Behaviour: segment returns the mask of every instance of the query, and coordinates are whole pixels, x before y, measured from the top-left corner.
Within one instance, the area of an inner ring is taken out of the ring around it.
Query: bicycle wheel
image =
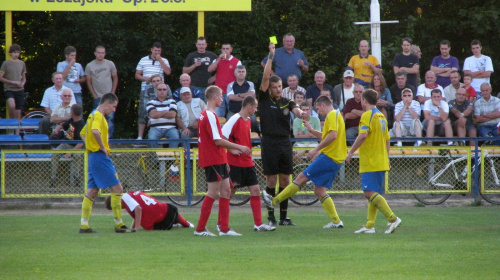
[[[438,205],[442,203],[448,199],[451,195],[452,194],[432,193],[420,193],[418,194],[413,194],[416,199],[420,202],[426,205]]]
[[[291,197],[289,199],[294,203],[298,205],[305,206],[309,206],[315,204],[319,199],[315,196],[314,191],[314,186],[313,182],[309,181],[303,185],[300,191]],[[293,173],[293,178],[295,178],[310,164],[304,163],[294,166]]]
[[[41,110],[35,110],[28,112],[23,118],[23,119],[40,118],[40,119],[45,117],[46,115],[47,117],[47,113]],[[34,133],[39,130],[37,129],[39,128],[29,129],[25,129],[27,128],[21,130],[26,134]]]
[[[500,191],[500,179],[497,173],[496,163],[499,158],[495,157],[487,156],[484,161],[484,191]],[[480,192],[480,195],[488,202],[492,204],[500,205],[500,193],[488,193]]]
[[[248,190],[247,188],[243,188],[240,190],[238,189],[233,197],[231,197],[230,204],[232,206],[241,206],[246,204],[250,199],[250,195],[248,194]]]
[[[204,172],[201,172],[201,175],[199,172],[198,175],[203,177],[198,177],[196,192],[196,194],[192,195],[191,196],[191,203],[192,204],[188,205],[188,199],[187,194],[181,195],[180,196],[170,195],[167,197],[175,204],[181,206],[195,206],[202,202],[205,197],[205,195],[207,192],[207,187],[208,187],[204,177]]]
[[[188,205],[188,203],[187,196],[167,196],[169,200],[173,203],[178,206],[195,206],[202,202],[205,197],[205,195],[199,195],[197,196],[192,196],[191,199],[191,205]]]
[[[450,182],[451,180],[448,173],[452,173],[452,171],[444,173],[437,178],[434,176],[439,172],[445,167],[444,162],[439,158],[436,159],[432,158],[430,159],[425,159],[425,162],[416,169],[416,176],[414,176],[414,182],[413,182],[415,190],[425,191],[425,193],[413,193],[414,197],[420,202],[426,205],[438,205],[442,203],[448,199],[452,195],[449,193],[444,193],[445,189],[436,186],[438,179],[440,183],[442,180]],[[456,180],[453,180],[454,183],[457,183]]]
[[[208,190],[208,186],[206,181],[204,169],[194,165],[192,167],[193,176],[196,176],[196,178],[192,177],[191,185],[192,189],[195,193],[191,195],[191,201],[190,205],[188,205],[188,198],[186,193],[183,195],[169,195],[168,198],[175,204],[181,206],[191,206],[195,206],[202,202]],[[186,181],[186,184],[190,183]],[[188,180],[188,178],[185,179]],[[187,189],[185,191],[187,192]],[[186,187],[187,188],[187,184]]]
[[[483,199],[492,204],[499,205],[500,205],[500,193],[484,193],[480,192],[480,196],[481,195]]]

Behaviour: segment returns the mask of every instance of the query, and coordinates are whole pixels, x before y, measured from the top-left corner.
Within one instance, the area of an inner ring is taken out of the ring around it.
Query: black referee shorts
[[[286,174],[293,174],[293,157],[292,153],[293,151],[291,142],[289,136],[279,138],[270,136],[263,136],[261,143],[262,154],[263,172],[265,175]]]

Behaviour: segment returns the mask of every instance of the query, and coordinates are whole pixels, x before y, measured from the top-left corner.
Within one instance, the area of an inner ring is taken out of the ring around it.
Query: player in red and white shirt
[[[184,219],[178,211],[176,206],[169,204],[160,202],[154,198],[140,191],[134,191],[122,195],[121,202],[122,207],[127,211],[134,220],[131,226],[132,229],[139,231],[141,226],[146,230],[170,230],[173,226],[177,226],[193,228],[195,226],[185,219]],[[105,201],[106,209],[111,210],[111,204],[110,196],[108,196]]]
[[[227,156],[230,167],[230,177],[234,186],[231,190],[231,197],[235,194],[236,188],[243,187],[248,187],[250,194],[250,203],[254,219],[254,231],[273,231],[277,228],[262,223],[261,212],[260,190],[253,160],[251,155],[247,154],[243,154],[237,150],[230,150]],[[250,148],[252,147],[250,134],[251,130],[251,122],[250,118],[257,110],[258,102],[253,96],[246,96],[242,102],[242,108],[239,113],[233,115],[223,127],[222,130],[223,136],[233,143],[243,145]]]
[[[229,202],[231,193],[229,181],[229,166],[227,163],[227,156],[225,148],[236,150],[244,154],[251,154],[251,150],[249,147],[231,143],[223,138],[219,121],[214,110],[222,104],[222,90],[216,86],[211,86],[206,89],[207,107],[201,114],[199,121],[198,128],[199,166],[205,169],[206,180],[208,185],[208,190],[201,208],[199,221],[194,234],[200,236],[216,236],[205,228],[210,215],[213,204],[216,198],[219,197],[219,220],[220,230],[219,235],[223,235],[242,236],[229,228]]]

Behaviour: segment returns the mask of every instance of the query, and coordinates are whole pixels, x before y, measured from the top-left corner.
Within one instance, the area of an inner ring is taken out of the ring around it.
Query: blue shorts
[[[324,187],[328,189],[332,187],[333,182],[343,164],[343,163],[339,164],[337,163],[327,156],[321,153],[302,173],[318,187]]]
[[[116,185],[120,183],[117,172],[114,166],[110,157],[106,157],[105,153],[100,151],[98,152],[94,152],[89,154],[88,159],[88,188],[97,188],[101,189],[110,187]]]
[[[361,185],[362,185],[361,189],[364,191],[374,191],[383,194],[385,189],[384,187],[385,185],[385,177],[386,171],[379,171],[375,172],[371,172],[361,173]]]

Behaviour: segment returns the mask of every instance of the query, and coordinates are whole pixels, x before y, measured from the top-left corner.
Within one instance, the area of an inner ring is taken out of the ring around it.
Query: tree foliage
[[[173,71],[166,81],[174,89],[179,86],[178,78],[181,73],[184,60],[188,53],[194,51],[197,34],[197,14],[192,12],[150,12],[146,13],[82,12],[14,12],[13,17],[14,41],[23,47],[23,56],[28,66],[28,81],[27,90],[31,92],[28,107],[38,107],[45,89],[51,85],[50,74],[54,72],[58,61],[63,61],[63,48],[70,44],[78,49],[78,61],[84,66],[94,58],[93,52],[96,45],[103,44],[107,49],[107,58],[115,62],[118,69],[120,102],[117,114],[116,136],[122,138],[135,137],[137,113],[136,103],[138,99],[140,82],[134,79],[135,68],[140,58],[148,54],[152,43],[159,40],[163,46],[163,56],[169,60]],[[354,26],[354,21],[368,21],[370,1],[362,0],[345,1],[339,0],[278,0],[272,1],[252,0],[252,12],[213,12],[205,14],[205,32],[209,45],[208,49],[218,53],[222,43],[233,43],[235,56],[241,59],[247,67],[249,79],[258,85],[262,74],[261,60],[266,55],[269,36],[277,35],[279,44],[283,35],[290,32],[295,35],[297,48],[303,51],[311,64],[309,72],[304,75],[301,85],[306,86],[312,83],[314,72],[320,69],[327,74],[327,82],[333,85],[339,83],[350,57],[357,53],[357,44],[362,39],[370,39],[370,26]],[[445,38],[452,43],[451,54],[459,59],[461,67],[466,57],[471,55],[469,43],[473,39],[479,39],[483,46],[483,53],[492,57],[494,66],[499,67],[500,57],[495,51],[500,39],[500,2],[495,0],[476,1],[464,0],[449,1],[437,0],[380,0],[381,10],[381,20],[399,20],[400,24],[382,25],[382,57],[384,73],[390,85],[394,80],[391,65],[394,54],[401,52],[401,38],[409,36],[420,46],[423,53],[421,61],[421,75],[429,67],[433,57],[439,54],[439,42]],[[91,98],[84,85],[85,111],[91,111]],[[492,82],[496,92],[500,86],[500,78],[493,73]],[[0,18],[0,29],[3,36],[5,19],[3,13]],[[0,41],[5,49],[4,35]]]

